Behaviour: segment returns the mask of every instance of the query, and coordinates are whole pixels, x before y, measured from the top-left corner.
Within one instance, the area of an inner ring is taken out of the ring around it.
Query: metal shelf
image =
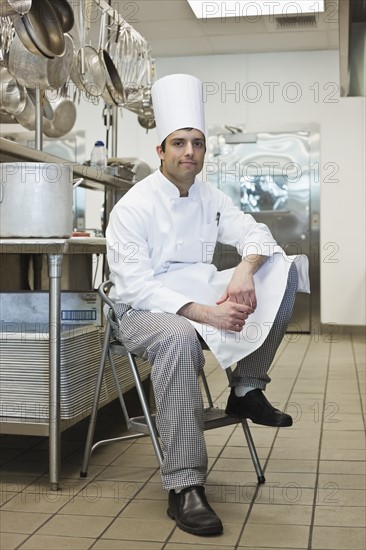
[[[5,138],[0,137],[0,162],[37,162],[67,164],[71,164],[73,168],[73,178],[84,178],[84,182],[80,186],[88,189],[101,190],[109,189],[125,193],[132,187],[132,183],[121,178],[113,174],[109,174],[100,169],[75,163],[47,153],[21,145]]]

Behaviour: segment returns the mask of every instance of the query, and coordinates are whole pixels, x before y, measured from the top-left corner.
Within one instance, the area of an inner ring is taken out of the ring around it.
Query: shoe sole
[[[248,416],[238,416],[237,414],[233,413],[227,409],[226,408],[225,413],[225,414],[229,416],[238,420],[243,420],[248,419],[252,421],[254,423],[258,425],[262,425],[270,427],[291,427],[293,424],[292,418],[289,422],[278,424],[267,424],[260,421],[258,421]]]
[[[196,535],[199,536],[210,536],[222,534],[223,530],[223,528],[214,527],[214,526],[210,529],[208,528],[204,529],[197,527],[199,528],[193,528],[181,523],[170,511],[168,508],[167,512],[168,516],[175,521],[177,526],[182,530],[190,534]]]

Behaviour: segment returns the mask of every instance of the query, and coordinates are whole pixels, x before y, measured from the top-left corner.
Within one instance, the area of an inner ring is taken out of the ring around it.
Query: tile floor
[[[194,537],[179,530],[166,514],[166,495],[161,487],[155,456],[148,439],[102,446],[93,454],[87,479],[79,478],[86,427],[85,421],[64,432],[62,438],[62,479],[60,492],[51,491],[48,484],[47,469],[48,458],[47,438],[2,435],[1,540],[1,550],[22,549],[188,550],[270,549],[361,550],[366,549],[365,530],[365,434],[364,429],[365,395],[365,340],[363,335],[302,335],[287,334],[279,350],[272,371],[272,381],[267,392],[269,399],[294,415],[293,428],[273,429],[252,425],[252,434],[266,474],[266,484],[257,487],[255,473],[239,426],[206,432],[210,463],[207,492],[210,501],[224,522],[224,535],[213,538]],[[225,375],[208,354],[206,372],[218,406],[223,408],[226,402]],[[121,428],[115,408],[113,413],[102,411],[99,432],[104,435]]]

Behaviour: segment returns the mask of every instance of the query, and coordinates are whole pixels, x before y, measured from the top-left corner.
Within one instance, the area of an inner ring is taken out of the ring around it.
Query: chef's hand
[[[255,289],[254,276],[255,272],[263,265],[267,258],[266,256],[254,255],[247,255],[236,268],[230,281],[225,291],[216,303],[218,305],[223,303],[226,301],[235,302],[239,304],[244,304],[251,307],[254,312],[257,306],[257,301]]]
[[[244,304],[252,308],[252,311],[256,310],[257,304],[254,279],[252,274],[247,274],[243,277],[240,276],[236,270],[223,295],[222,295],[216,303],[218,305],[228,301],[240,304]]]
[[[252,308],[244,304],[240,304],[226,300],[220,304],[211,306],[195,303],[189,303],[183,306],[177,313],[193,321],[210,325],[218,329],[227,331],[240,332],[242,329],[249,314],[253,312]]]

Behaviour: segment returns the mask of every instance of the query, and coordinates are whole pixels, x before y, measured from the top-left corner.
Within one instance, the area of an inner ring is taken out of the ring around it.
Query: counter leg
[[[60,321],[61,301],[61,277],[63,256],[60,254],[48,254],[48,261],[49,293],[49,477],[52,490],[58,490],[60,477],[61,442],[60,419],[60,335],[61,325]]]

